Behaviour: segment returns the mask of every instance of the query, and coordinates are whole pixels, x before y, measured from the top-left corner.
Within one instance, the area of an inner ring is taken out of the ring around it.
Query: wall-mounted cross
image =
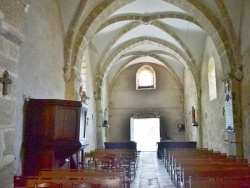
[[[3,74],[3,77],[0,78],[0,82],[3,83],[3,90],[2,94],[5,95],[7,95],[8,84],[11,84],[12,82],[11,78],[10,80],[9,78],[9,74],[6,70]]]

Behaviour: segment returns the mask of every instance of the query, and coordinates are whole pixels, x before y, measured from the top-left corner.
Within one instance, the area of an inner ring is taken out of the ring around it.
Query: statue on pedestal
[[[90,98],[87,96],[85,90],[84,92],[81,85],[80,90],[81,101],[84,103],[86,103],[86,100]]]

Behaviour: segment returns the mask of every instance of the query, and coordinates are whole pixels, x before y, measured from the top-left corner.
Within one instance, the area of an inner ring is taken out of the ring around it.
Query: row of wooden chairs
[[[76,187],[77,184],[81,184],[82,187],[84,182],[85,185],[93,183],[92,187],[96,187],[100,186],[104,188],[130,188],[131,174],[136,174],[136,166],[137,154],[135,150],[126,150],[95,150],[85,154],[84,167],[85,168],[57,170],[53,169],[40,169],[36,175],[37,176],[24,177],[26,176],[16,177],[17,182],[23,181],[20,186],[20,183],[15,183],[15,187],[27,187],[27,188],[31,187],[46,186],[52,183],[58,184],[64,188],[70,187],[68,188]]]
[[[85,154],[85,165],[86,169],[117,169],[121,168],[125,170],[126,172],[127,178],[131,179],[131,175],[133,174],[135,178],[136,174],[137,154],[136,150],[126,149],[118,149],[114,150],[110,149],[103,149],[105,150],[98,149],[100,150],[96,150],[90,151],[91,152]]]
[[[248,184],[250,184],[250,167],[246,159],[238,159],[219,152],[213,152],[212,150],[204,149],[168,149],[168,151],[164,151],[164,158],[165,166],[172,180],[177,187],[191,188],[204,187],[228,187],[224,185],[230,184],[230,182],[235,182],[230,185],[237,185],[241,184],[243,188]]]

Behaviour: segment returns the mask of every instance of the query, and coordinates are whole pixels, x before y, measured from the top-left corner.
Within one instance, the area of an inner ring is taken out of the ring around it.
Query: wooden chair
[[[33,187],[38,188],[62,188],[63,187],[61,183],[47,182],[43,182],[45,183],[35,183],[35,186]]]
[[[85,165],[85,169],[95,169],[96,167],[96,161],[95,156],[93,151],[89,152],[91,153],[87,153],[86,151],[85,156],[85,163],[84,161]]]
[[[118,161],[118,166],[119,168],[124,169],[125,173],[127,178],[131,179],[131,161],[129,156],[124,155],[120,157]]]
[[[72,187],[73,188],[101,188],[101,184],[96,184],[88,182],[82,182],[84,183],[77,184],[73,184]]]

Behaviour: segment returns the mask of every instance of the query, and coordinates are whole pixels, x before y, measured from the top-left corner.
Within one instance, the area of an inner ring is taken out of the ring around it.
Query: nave
[[[158,158],[156,152],[141,152],[138,159],[137,174],[135,178],[131,182],[131,188],[173,188],[175,187],[173,183],[170,178],[169,174],[168,174],[166,169],[165,169],[163,160]]]

